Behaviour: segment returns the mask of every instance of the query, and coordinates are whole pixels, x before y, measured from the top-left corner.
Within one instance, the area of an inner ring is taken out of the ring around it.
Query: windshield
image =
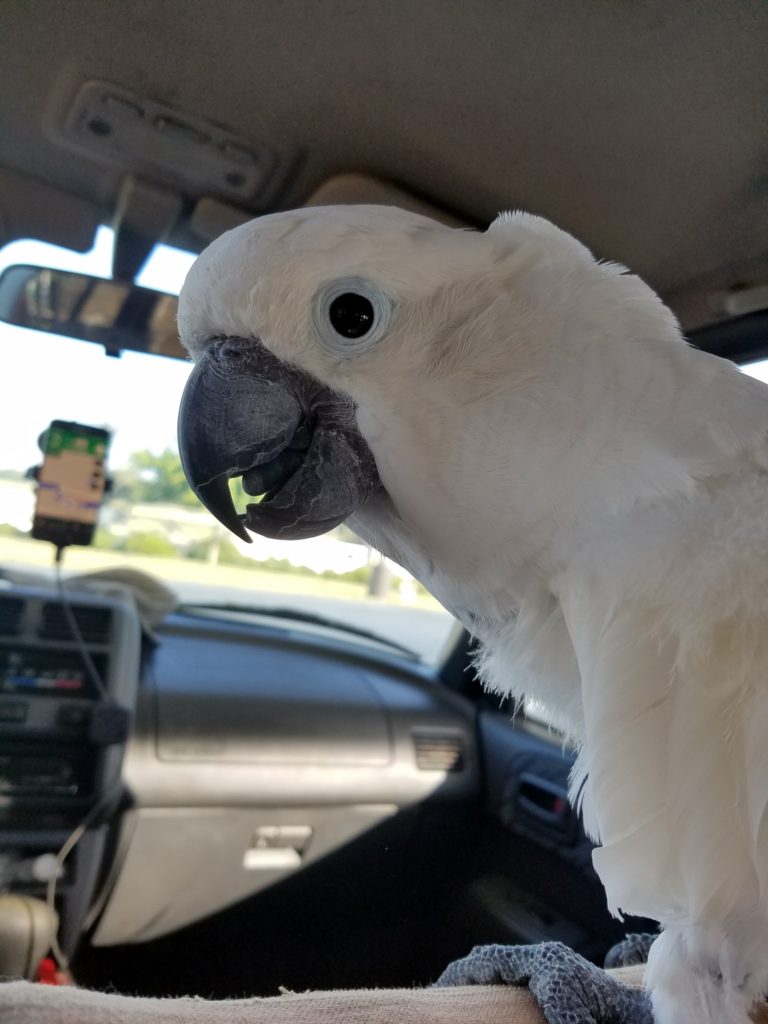
[[[68,548],[64,567],[69,574],[128,565],[161,578],[182,603],[259,608],[282,616],[296,628],[312,628],[320,617],[350,628],[349,641],[367,642],[364,632],[386,639],[430,662],[438,661],[455,621],[410,575],[363,544],[345,528],[305,541],[272,541],[254,535],[250,546],[229,534],[204,510],[186,484],[177,454],[176,421],[181,395],[192,364],[133,352],[110,358],[100,346],[0,324],[4,385],[0,414],[0,569],[49,574],[54,552],[50,543],[30,539],[36,485],[24,474],[43,460],[37,439],[54,419],[107,428],[112,436],[107,467],[114,485],[103,506],[92,546]],[[12,264],[35,264],[109,277],[113,238],[110,229],[101,228],[90,253],[79,254],[35,241],[17,241],[0,250],[0,270]],[[136,282],[177,295],[194,255],[158,245]]]

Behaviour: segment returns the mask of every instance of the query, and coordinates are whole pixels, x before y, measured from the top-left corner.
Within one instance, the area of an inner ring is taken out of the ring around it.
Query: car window
[[[0,409],[0,566],[47,573],[52,561],[51,545],[29,539],[35,486],[24,474],[42,460],[37,439],[53,418],[108,428],[113,433],[108,465],[115,486],[102,511],[93,547],[69,549],[66,558],[66,571],[77,572],[129,564],[162,578],[184,602],[285,608],[319,615],[384,637],[414,651],[427,662],[436,662],[455,623],[449,615],[405,570],[381,558],[343,527],[326,536],[304,541],[272,541],[255,536],[250,546],[229,534],[204,510],[186,484],[178,459],[176,424],[179,401],[192,364],[128,351],[114,358],[96,345],[0,324],[4,393]],[[0,270],[14,263],[38,264],[109,277],[113,232],[102,227],[89,254],[78,254],[36,241],[17,241],[0,250]],[[158,245],[136,281],[146,286],[178,294],[194,255]]]
[[[768,359],[754,362],[742,366],[742,370],[749,375],[768,384]]]

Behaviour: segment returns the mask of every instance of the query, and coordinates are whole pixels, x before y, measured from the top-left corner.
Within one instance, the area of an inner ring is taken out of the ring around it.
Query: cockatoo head
[[[222,235],[201,255],[189,273],[180,298],[179,325],[183,343],[196,361],[180,411],[180,452],[189,482],[207,508],[239,536],[247,538],[244,527],[271,537],[300,538],[324,532],[386,496],[390,508],[417,533],[443,530],[442,545],[449,550],[470,519],[486,540],[504,511],[511,522],[517,496],[535,520],[542,508],[531,510],[531,488],[541,498],[552,488],[553,466],[543,467],[531,452],[567,448],[607,375],[583,343],[588,334],[608,345],[624,332],[638,288],[650,311],[674,334],[674,321],[649,289],[614,266],[597,264],[584,246],[546,221],[523,213],[501,216],[486,233],[453,229],[423,217],[385,206],[312,208],[267,216]],[[228,479],[241,475],[246,493],[265,496],[239,516],[230,497]],[[573,387],[562,390],[571,368]]]

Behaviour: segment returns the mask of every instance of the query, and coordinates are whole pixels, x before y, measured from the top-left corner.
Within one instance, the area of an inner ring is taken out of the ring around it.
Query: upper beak
[[[212,514],[241,539],[250,541],[244,525],[266,536],[296,538],[313,536],[339,525],[380,486],[373,457],[357,429],[351,404],[296,368],[284,364],[257,341],[226,337],[210,343],[193,370],[182,397],[178,425],[181,464],[193,491]],[[227,481],[242,474],[245,491],[256,496],[268,492],[260,504],[249,504],[244,515],[237,514]]]
[[[296,394],[297,375],[286,373],[282,364],[258,343],[237,339],[222,339],[209,345],[193,370],[183,393],[178,420],[179,449],[183,469],[192,489],[206,508],[225,526],[243,540],[251,541],[234,506],[228,480],[277,459],[297,432],[303,413],[301,396]]]

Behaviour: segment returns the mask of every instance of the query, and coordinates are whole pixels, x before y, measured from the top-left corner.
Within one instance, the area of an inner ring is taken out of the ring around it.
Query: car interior
[[[484,694],[473,667],[473,638],[443,613],[432,650],[419,650],[421,605],[397,606],[403,632],[389,632],[390,607],[372,584],[363,617],[340,621],[339,604],[290,608],[286,597],[182,599],[161,575],[121,557],[118,568],[83,573],[64,555],[65,595],[48,560],[19,564],[31,540],[0,536],[0,976],[36,977],[50,944],[79,986],[135,995],[233,997],[303,990],[426,986],[475,944],[562,941],[597,964],[627,932],[653,930],[654,922],[610,916],[577,810],[567,800],[574,751],[538,708]],[[646,280],[675,312],[690,343],[746,366],[768,359],[768,63],[768,6],[758,0],[625,4],[554,0],[387,0],[71,0],[6,0],[0,12],[5,44],[0,79],[0,247],[33,240],[81,258],[109,228],[110,258],[97,276],[113,287],[95,319],[41,309],[45,272],[10,254],[0,281],[1,435],[37,437],[50,421],[87,416],[42,385],[54,372],[62,395],[75,386],[40,355],[29,373],[15,373],[11,355],[40,336],[63,354],[85,347],[116,375],[135,353],[146,379],[189,366],[175,334],[173,287],[141,286],[140,272],[160,246],[192,257],[223,232],[260,214],[310,205],[371,203],[400,206],[470,230],[484,230],[501,210],[524,209],[548,217],[605,259],[623,264]],[[137,425],[160,398],[138,386],[129,395]],[[179,397],[171,395],[165,413],[174,419]]]

